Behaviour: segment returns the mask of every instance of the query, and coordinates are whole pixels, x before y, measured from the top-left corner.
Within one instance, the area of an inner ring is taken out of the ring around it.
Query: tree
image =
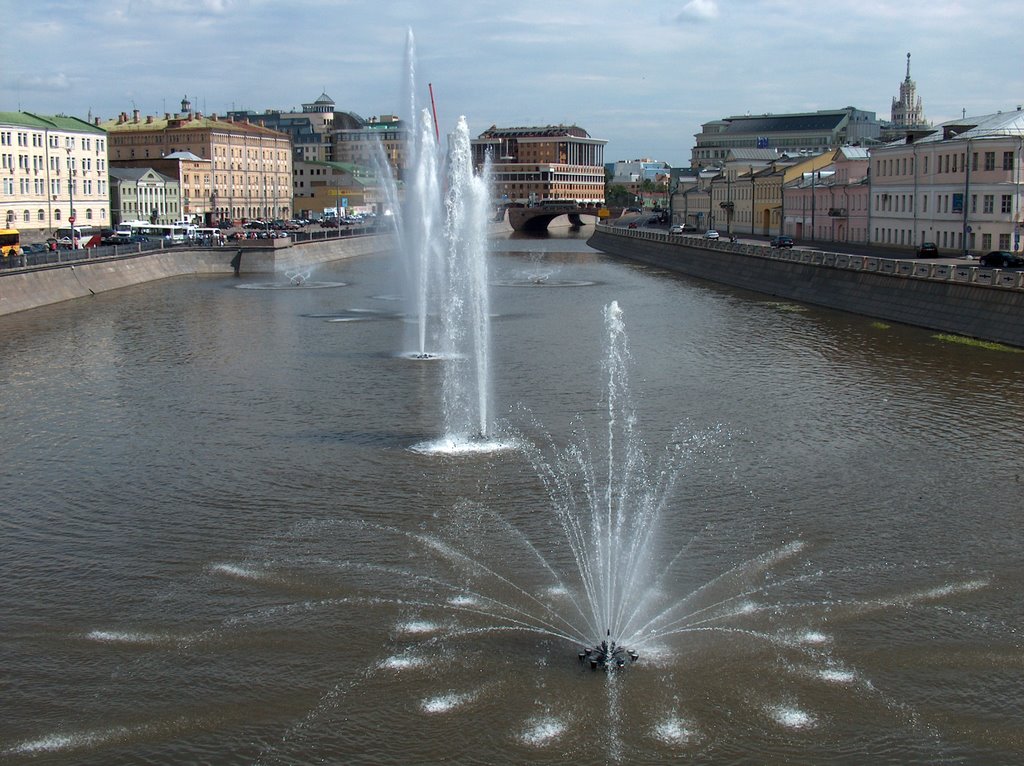
[[[635,200],[635,195],[626,186],[619,184],[610,184],[606,190],[606,204],[610,206],[620,206],[627,207],[633,205]]]

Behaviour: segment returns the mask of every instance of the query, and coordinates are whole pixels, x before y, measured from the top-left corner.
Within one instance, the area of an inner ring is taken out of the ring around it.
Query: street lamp
[[[73,139],[69,139],[66,147],[68,171],[69,176],[68,180],[69,200],[69,218],[71,249],[76,250],[77,248],[75,224],[76,219],[74,211],[73,200],[74,174],[74,163],[72,155],[72,147],[70,143]]]

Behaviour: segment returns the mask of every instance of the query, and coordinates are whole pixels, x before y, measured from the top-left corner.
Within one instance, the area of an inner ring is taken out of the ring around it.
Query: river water
[[[310,280],[337,286],[259,289],[269,277],[202,277],[163,281],[7,317],[0,345],[0,438],[4,446],[0,597],[0,762],[61,764],[566,763],[1014,763],[1024,759],[1024,608],[1022,604],[1024,355],[951,344],[921,330],[784,302],[608,258],[587,248],[583,234],[495,241],[491,268],[494,401],[505,424],[565,444],[583,427],[600,434],[605,417],[603,307],[617,300],[627,325],[638,432],[653,455],[684,434],[705,433],[671,494],[657,546],[682,553],[673,580],[651,585],[691,601],[712,620],[650,650],[624,672],[593,672],[578,665],[572,644],[465,621],[451,582],[488,571],[538,587],[544,573],[509,551],[511,525],[559,570],[566,561],[536,472],[517,450],[466,457],[421,454],[409,448],[439,435],[441,363],[402,359],[404,331],[392,257],[368,257],[319,267]],[[474,563],[447,568],[422,550],[426,538],[458,540]]]

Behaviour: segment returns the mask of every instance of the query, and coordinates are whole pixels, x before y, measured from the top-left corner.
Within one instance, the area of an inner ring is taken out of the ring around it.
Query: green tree
[[[610,184],[606,190],[606,204],[610,206],[621,206],[625,207],[633,205],[635,200],[635,196],[626,186],[619,184]]]

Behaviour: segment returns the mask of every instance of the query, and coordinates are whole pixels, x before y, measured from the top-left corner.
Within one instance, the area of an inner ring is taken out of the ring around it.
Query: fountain
[[[508,446],[494,439],[490,373],[490,323],[487,260],[487,227],[490,207],[486,169],[481,177],[474,173],[468,123],[462,116],[449,137],[444,185],[441,181],[441,160],[432,110],[418,109],[415,98],[414,40],[410,30],[406,47],[414,144],[411,148],[404,209],[396,218],[408,312],[415,335],[406,359],[443,361],[442,409],[444,434],[439,440],[413,447],[420,452],[487,452]]]

